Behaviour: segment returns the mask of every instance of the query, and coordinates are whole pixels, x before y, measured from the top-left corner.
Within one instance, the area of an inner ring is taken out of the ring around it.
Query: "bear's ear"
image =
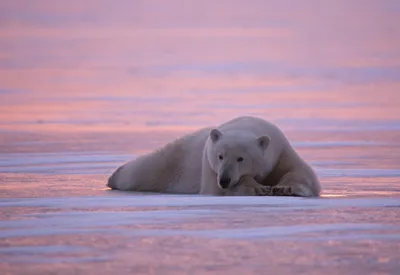
[[[260,149],[265,150],[268,146],[270,142],[270,137],[266,135],[265,136],[261,136],[257,139],[258,145],[262,148]]]
[[[217,129],[212,129],[210,133],[210,137],[213,143],[214,142],[215,142],[219,140],[222,135],[222,133]]]

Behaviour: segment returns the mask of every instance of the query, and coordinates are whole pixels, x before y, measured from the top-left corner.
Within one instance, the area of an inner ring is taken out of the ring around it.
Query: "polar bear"
[[[318,178],[313,170],[296,152],[280,129],[275,125],[261,118],[248,116],[242,116],[227,122],[216,128],[205,128],[180,138],[153,152],[142,156],[119,167],[110,177],[107,185],[112,189],[169,193],[215,195],[221,196],[244,195],[260,195],[297,196],[308,197],[319,196],[321,188]]]

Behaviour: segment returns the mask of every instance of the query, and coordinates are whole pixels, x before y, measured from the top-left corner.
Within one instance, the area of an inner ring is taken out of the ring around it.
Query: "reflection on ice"
[[[0,220],[0,238],[11,245],[0,249],[0,254],[10,263],[28,263],[45,264],[68,263],[96,263],[120,260],[131,253],[148,253],[148,246],[152,254],[162,257],[168,254],[159,254],[166,242],[172,242],[175,249],[197,250],[201,253],[214,247],[218,249],[230,244],[235,244],[241,247],[252,246],[261,247],[259,242],[265,242],[266,247],[275,243],[282,243],[282,248],[275,253],[293,253],[290,249],[295,245],[303,244],[303,250],[316,245],[330,253],[353,247],[354,253],[370,253],[358,247],[359,243],[373,242],[376,247],[385,247],[400,241],[400,228],[398,212],[400,201],[396,198],[317,198],[261,197],[221,197],[162,195],[144,195],[137,196],[133,193],[116,192],[110,191],[99,197],[25,198],[8,198],[0,199],[0,207],[9,218]],[[393,252],[386,264],[391,268],[398,259],[393,248],[386,248]],[[208,248],[200,248],[202,243],[209,244]],[[327,264],[332,260],[328,258],[323,259]],[[222,249],[226,255],[231,250]]]

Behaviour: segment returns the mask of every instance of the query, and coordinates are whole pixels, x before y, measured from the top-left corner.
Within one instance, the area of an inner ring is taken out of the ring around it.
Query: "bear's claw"
[[[294,192],[293,191],[291,186],[281,186],[279,187],[273,187],[272,190],[272,195],[275,196],[295,196]]]
[[[271,187],[269,186],[257,186],[259,187],[255,187],[255,195],[258,196],[268,196],[272,195],[271,191],[272,191]]]

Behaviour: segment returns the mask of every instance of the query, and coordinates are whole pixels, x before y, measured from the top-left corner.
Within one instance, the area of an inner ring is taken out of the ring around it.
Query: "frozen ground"
[[[56,270],[58,274],[192,274],[296,274],[396,274],[400,268],[400,199],[398,185],[384,192],[338,192],[329,187],[337,184],[338,180],[328,181],[323,197],[316,199],[273,197],[216,197],[140,194],[106,190],[102,187],[106,176],[65,175],[3,174],[1,180],[9,186],[18,186],[0,200],[0,246],[1,268],[3,274],[46,274]],[[49,185],[36,184],[41,179]],[[28,192],[32,197],[26,198]],[[63,184],[69,186],[59,188]]]
[[[288,273],[335,274],[339,273],[364,274],[396,274],[400,267],[400,230],[399,217],[400,201],[398,197],[360,198],[324,198],[314,199],[265,197],[234,197],[226,198],[187,196],[164,196],[154,195],[130,196],[125,193],[107,192],[103,196],[46,198],[5,198],[0,200],[1,211],[0,236],[2,245],[0,249],[2,274],[43,274],[50,270],[57,270],[59,274],[86,274],[91,271],[100,274],[121,274],[129,271],[135,274],[157,273],[162,274],[202,274],[207,271],[213,274],[279,274]]]

